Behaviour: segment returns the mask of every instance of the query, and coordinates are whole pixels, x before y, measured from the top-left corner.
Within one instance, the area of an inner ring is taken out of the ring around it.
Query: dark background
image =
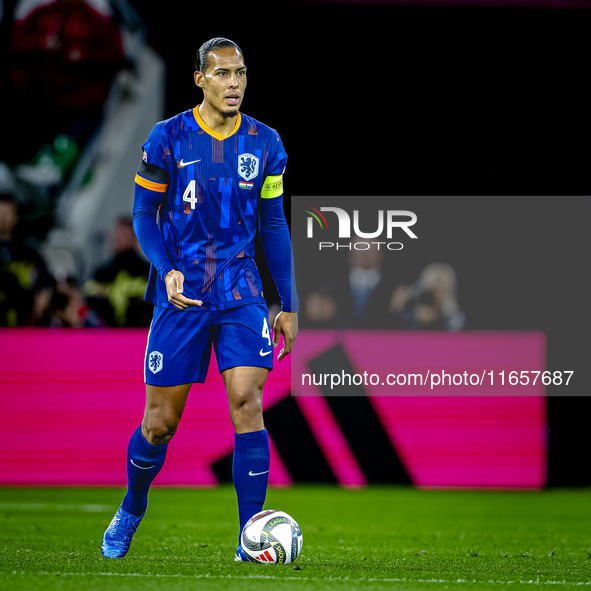
[[[589,155],[589,117],[583,94],[589,53],[586,44],[591,12],[582,10],[525,9],[306,2],[277,2],[271,10],[231,4],[225,8],[204,4],[177,12],[136,0],[132,2],[148,24],[150,44],[166,59],[168,70],[167,115],[192,107],[200,98],[192,78],[195,51],[200,43],[214,36],[228,36],[242,47],[248,68],[249,86],[242,109],[247,113],[278,129],[290,156],[289,191],[293,194],[387,193],[398,194],[582,194],[591,190],[586,165]]]
[[[589,174],[591,127],[583,90],[588,69],[587,37],[591,22],[591,11],[511,8],[280,2],[267,9],[247,4],[200,4],[177,12],[136,0],[132,2],[148,26],[148,41],[167,61],[166,117],[196,105],[201,100],[192,78],[195,51],[203,41],[221,35],[238,42],[245,54],[249,83],[242,111],[279,130],[290,159],[285,177],[286,195],[442,195],[438,208],[447,209],[445,195],[492,196],[484,216],[474,217],[474,208],[457,211],[455,220],[483,239],[465,245],[438,227],[437,207],[424,223],[437,230],[443,256],[450,254],[459,276],[460,301],[468,317],[467,329],[543,329],[548,337],[548,369],[575,369],[577,378],[571,390],[577,397],[548,397],[550,436],[548,484],[553,485],[591,485],[590,382],[587,368],[589,327],[588,222],[591,218],[591,179]],[[516,198],[510,211],[495,209],[494,195],[555,195],[555,216],[547,206],[540,212]]]
[[[215,35],[231,38],[242,47],[248,69],[248,87],[242,111],[277,129],[290,156],[285,179],[286,195],[353,195],[440,196],[420,221],[441,244],[441,254],[455,267],[459,278],[459,300],[467,315],[466,329],[543,330],[548,335],[548,370],[576,370],[570,397],[548,397],[548,417],[550,429],[549,485],[591,485],[590,455],[589,338],[588,222],[591,218],[590,136],[589,105],[585,103],[591,10],[305,2],[276,2],[266,6],[250,3],[159,3],[131,0],[147,26],[149,44],[167,61],[166,118],[196,105],[202,98],[192,79],[196,48]],[[439,224],[440,213],[450,206],[445,196],[460,196],[489,205],[478,212],[468,206],[455,212],[456,223],[474,236],[468,243]],[[535,201],[518,199],[527,196],[553,196],[555,207],[535,208]],[[500,208],[496,195],[515,196]]]

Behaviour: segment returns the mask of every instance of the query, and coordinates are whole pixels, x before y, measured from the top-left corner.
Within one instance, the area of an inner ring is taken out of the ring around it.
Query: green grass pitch
[[[301,486],[269,491],[265,507],[288,511],[300,524],[304,538],[302,554],[293,565],[265,565],[233,562],[237,538],[237,510],[233,487],[224,485],[214,489],[152,489],[148,513],[140,526],[126,558],[118,560],[103,559],[99,553],[102,534],[123,497],[122,489],[64,489],[0,488],[0,590],[133,589],[183,590],[206,589],[383,589],[426,590],[531,588],[538,587],[560,589],[591,586],[591,499],[590,490],[550,490],[538,492],[484,491],[427,491],[410,488],[373,486],[353,492],[329,486]]]

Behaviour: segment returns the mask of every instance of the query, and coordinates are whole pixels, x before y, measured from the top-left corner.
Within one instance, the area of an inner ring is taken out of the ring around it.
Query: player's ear
[[[203,72],[198,71],[194,73],[194,77],[195,83],[198,87],[203,88],[204,82],[204,77],[202,73]]]

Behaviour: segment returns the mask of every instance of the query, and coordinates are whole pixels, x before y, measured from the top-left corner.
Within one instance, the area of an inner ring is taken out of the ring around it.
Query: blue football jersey
[[[157,222],[171,265],[185,275],[184,294],[187,298],[203,300],[204,306],[190,307],[190,311],[219,310],[254,302],[264,303],[261,280],[254,259],[254,244],[261,191],[272,197],[282,193],[281,177],[286,165],[287,157],[279,135],[271,128],[239,112],[235,127],[228,137],[224,137],[207,127],[196,107],[167,120],[157,123],[143,146],[143,162],[135,178],[137,185],[162,193]],[[146,296],[158,306],[174,308],[168,301],[165,284],[152,265]]]

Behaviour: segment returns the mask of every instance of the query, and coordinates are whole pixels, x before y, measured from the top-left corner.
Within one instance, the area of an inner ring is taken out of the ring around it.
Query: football
[[[285,512],[276,510],[265,510],[254,515],[244,526],[241,536],[241,543],[243,551],[252,562],[267,563],[282,563],[286,564],[294,562],[299,555],[302,547],[303,537],[299,526],[295,520]]]

